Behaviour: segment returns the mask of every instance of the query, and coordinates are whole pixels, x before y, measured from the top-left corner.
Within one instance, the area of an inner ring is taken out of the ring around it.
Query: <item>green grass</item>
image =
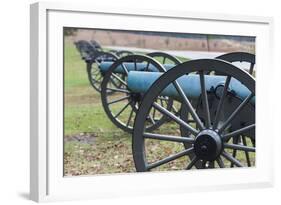
[[[131,135],[119,129],[109,120],[102,107],[100,96],[91,86],[88,80],[86,72],[86,64],[81,60],[80,56],[75,47],[71,42],[66,41],[64,53],[65,60],[64,69],[64,142],[64,174],[68,176],[81,175],[104,174],[131,172],[135,172],[134,164],[132,156],[131,139]],[[161,142],[154,140],[149,140],[145,143],[149,147],[148,160],[152,162],[156,160],[177,152],[183,149],[182,145],[178,143],[165,142]],[[182,169],[188,160],[186,156],[178,160],[156,169],[157,170],[164,170],[168,168],[173,170]],[[174,123],[167,123],[161,129],[161,133],[180,134],[178,125]],[[243,158],[244,153],[239,152],[238,158]],[[181,62],[189,59],[180,58]]]
[[[71,43],[67,42],[65,45],[65,47],[64,90],[65,109],[64,112],[64,129],[65,135],[73,135],[85,132],[97,132],[99,129],[102,133],[104,128],[111,131],[114,127],[110,122],[106,116],[101,105],[100,98],[100,94],[93,89],[90,84],[87,77],[86,70],[86,64],[81,59],[79,54],[76,49]]]
[[[79,54],[73,44],[69,42],[65,42],[65,46],[64,55],[65,59],[64,76],[64,102],[65,100],[64,112],[64,175],[79,175],[103,173],[110,173],[134,171],[131,153],[131,137],[127,134],[116,128],[107,117],[102,107],[99,93],[92,88],[88,80],[86,72],[86,65],[81,59]],[[88,134],[90,132],[94,140],[94,144],[82,143],[76,140],[71,140],[75,137],[80,137]],[[114,163],[115,161],[119,156],[119,163]],[[114,149],[119,146],[121,149]],[[126,166],[128,162],[131,166]]]
[[[64,84],[66,91],[72,87],[78,87],[83,86],[81,87],[87,88],[89,84],[87,81],[87,75],[85,75],[86,68],[85,64],[81,59],[79,54],[76,49],[74,45],[73,46],[70,42],[66,42],[65,45],[64,53],[64,57],[65,61],[64,62]]]

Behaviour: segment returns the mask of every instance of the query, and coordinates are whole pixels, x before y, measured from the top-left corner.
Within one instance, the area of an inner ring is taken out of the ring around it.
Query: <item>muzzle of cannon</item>
[[[152,85],[163,73],[159,73],[154,72],[154,73],[135,71],[131,71],[128,75],[127,83],[130,90],[135,93],[146,93]],[[187,97],[189,97],[192,99],[197,99],[202,95],[200,84],[200,78],[199,74],[191,74],[180,77],[177,81]],[[226,76],[220,76],[222,75],[215,76],[209,75],[205,75],[205,83],[206,91],[209,92],[214,91],[218,98],[221,96],[226,80]],[[247,97],[250,93],[249,89],[244,86],[241,82],[233,78],[232,78],[228,87],[228,91],[237,97],[243,100]],[[173,84],[168,85],[161,93],[161,95],[178,99],[180,98],[179,94],[177,90]],[[255,104],[255,98],[252,98],[251,102]]]

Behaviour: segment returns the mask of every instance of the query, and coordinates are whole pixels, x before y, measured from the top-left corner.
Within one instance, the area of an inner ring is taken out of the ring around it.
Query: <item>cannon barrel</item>
[[[136,63],[137,70],[136,68],[135,70],[135,63],[133,62],[126,62],[122,65],[129,71],[146,71],[159,72],[159,68],[158,70],[154,65],[145,63]],[[104,73],[108,71],[109,70],[111,66],[114,62],[110,61],[103,61],[99,66],[100,71]],[[121,65],[119,65],[114,71],[114,73],[119,73],[124,74],[125,72]],[[172,64],[165,64],[163,65],[166,70],[168,70],[174,67],[176,65]],[[147,68],[148,65],[148,70]]]
[[[158,72],[147,72],[131,71],[128,75],[127,84],[128,82],[128,87],[132,92],[139,93],[146,93],[151,86],[162,74]],[[200,78],[198,74],[188,74],[190,75],[183,76],[177,79],[177,81],[183,90],[186,95],[190,98],[197,99],[201,95]],[[229,85],[228,90],[234,94],[242,100],[246,98],[250,93],[249,89],[244,86],[241,82],[233,78],[232,78]],[[219,76],[205,75],[205,84],[207,92],[214,90],[219,87],[224,85],[226,78],[225,76]],[[178,99],[179,95],[174,85],[171,84],[163,90],[161,94],[164,96],[172,97]],[[251,103],[255,104],[255,97],[252,97]]]

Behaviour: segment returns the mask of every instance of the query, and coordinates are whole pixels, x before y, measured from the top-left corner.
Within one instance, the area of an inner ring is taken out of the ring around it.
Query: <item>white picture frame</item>
[[[273,185],[273,170],[272,149],[274,142],[261,137],[263,135],[274,137],[274,133],[269,134],[271,117],[271,111],[262,108],[271,108],[271,102],[263,99],[269,99],[272,94],[269,90],[272,85],[259,82],[270,82],[270,76],[274,73],[274,69],[270,74],[262,68],[273,68],[271,64],[272,35],[273,19],[269,17],[246,16],[205,13],[169,11],[145,10],[122,8],[98,8],[94,5],[51,3],[44,3],[31,4],[31,70],[30,99],[31,103],[30,166],[30,198],[35,201],[45,201],[100,198],[107,197],[140,195],[147,194],[180,193],[195,191],[258,187],[268,187]],[[197,172],[178,172],[122,174],[75,177],[63,177],[63,156],[62,113],[63,75],[63,27],[73,27],[161,31],[168,31],[213,34],[245,35],[256,36],[257,80],[256,132],[257,140],[257,162],[255,168],[216,170],[204,170]],[[184,180],[190,183],[179,183]],[[260,123],[264,127],[259,127]]]

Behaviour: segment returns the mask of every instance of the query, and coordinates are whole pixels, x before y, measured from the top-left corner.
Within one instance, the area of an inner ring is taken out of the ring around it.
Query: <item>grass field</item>
[[[65,61],[64,74],[64,100],[65,104],[64,111],[64,174],[67,176],[117,173],[131,172],[135,172],[132,155],[131,142],[131,135],[117,128],[108,118],[103,110],[99,93],[92,88],[88,80],[86,73],[86,67],[75,47],[71,42],[66,41],[64,56]],[[164,154],[168,155],[176,152],[183,148],[179,143],[157,142],[154,139],[147,142],[151,148],[148,158],[155,161],[155,157],[161,158]],[[181,169],[181,162],[188,160],[187,157],[182,157],[181,159],[168,165],[172,169]],[[163,130],[166,132],[179,132],[177,125],[171,123]],[[243,153],[238,154],[238,158],[242,157]],[[181,58],[182,61],[187,60]],[[161,144],[162,149],[159,148]],[[165,151],[163,154],[163,148]]]

